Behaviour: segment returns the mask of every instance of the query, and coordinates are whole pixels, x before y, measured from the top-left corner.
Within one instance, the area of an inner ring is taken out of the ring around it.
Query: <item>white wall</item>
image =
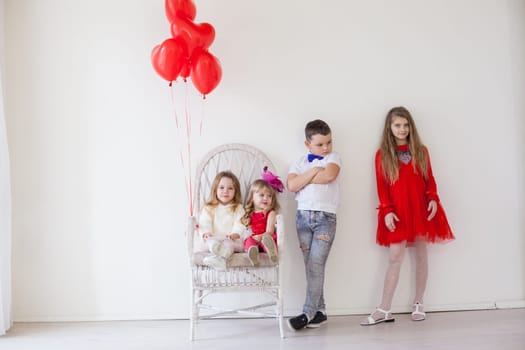
[[[430,149],[441,197],[458,240],[430,248],[430,275],[426,303],[432,310],[525,306],[524,167],[525,99],[525,3],[519,0],[279,1],[197,0],[197,21],[211,22],[218,34],[210,50],[222,61],[223,80],[203,104],[191,89],[190,114],[195,121],[203,116],[203,135],[192,140],[194,164],[211,147],[228,142],[252,143],[273,158],[280,176],[285,177],[289,164],[304,151],[302,130],[307,121],[321,116],[333,127],[335,147],[343,157],[342,196],[337,239],[328,264],[326,295],[330,314],[365,313],[378,303],[388,252],[374,243],[376,199],[372,158],[378,145],[384,114],[393,105],[405,105],[413,112],[424,141]],[[176,130],[168,84],[155,74],[150,64],[150,49],[170,35],[162,0],[125,1],[9,0],[5,1],[7,118],[13,183],[13,289],[15,321],[46,320],[186,318],[189,310],[189,278],[183,234],[188,211],[179,148],[183,140]],[[298,313],[304,298],[303,268],[294,230],[293,201],[287,196],[283,200],[287,224],[285,313]],[[413,294],[413,261],[407,256],[393,309],[406,311]],[[174,85],[175,100],[184,98],[184,83]]]

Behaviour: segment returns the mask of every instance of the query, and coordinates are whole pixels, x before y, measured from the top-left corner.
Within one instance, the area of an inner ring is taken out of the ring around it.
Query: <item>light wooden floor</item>
[[[427,321],[419,322],[410,321],[408,314],[396,314],[396,322],[368,327],[359,326],[362,316],[348,316],[330,317],[328,323],[321,329],[304,330],[297,332],[288,331],[285,340],[279,337],[277,322],[272,319],[229,319],[202,321],[199,325],[197,332],[198,340],[192,343],[188,340],[189,324],[188,320],[152,321],[89,322],[55,323],[16,323],[6,336],[0,338],[0,350],[81,350],[85,349],[106,350],[134,349],[139,350],[175,349],[173,350],[194,349],[230,350],[235,349],[282,349],[321,350],[356,349],[363,350],[386,349],[392,350],[407,349],[516,350],[525,350],[525,309],[508,309],[459,312],[449,312],[429,313]]]

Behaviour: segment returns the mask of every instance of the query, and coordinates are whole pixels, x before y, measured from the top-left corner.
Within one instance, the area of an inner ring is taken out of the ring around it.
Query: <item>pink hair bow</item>
[[[278,192],[283,192],[284,188],[284,186],[282,182],[279,178],[279,177],[275,175],[270,171],[269,171],[267,166],[265,166],[263,170],[262,177],[262,179],[268,183],[272,188]]]

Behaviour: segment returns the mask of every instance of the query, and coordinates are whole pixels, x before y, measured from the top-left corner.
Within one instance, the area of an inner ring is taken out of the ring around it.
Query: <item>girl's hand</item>
[[[385,224],[388,229],[392,232],[396,229],[395,222],[395,221],[399,221],[398,217],[392,212],[385,215]]]
[[[240,239],[240,235],[236,233],[234,233],[229,235],[226,237],[232,240],[235,240]]]
[[[258,241],[256,242],[261,242],[263,235],[264,234],[256,234],[258,235],[254,235],[252,236],[254,240]]]
[[[428,205],[427,211],[431,212],[430,213],[427,219],[428,221],[432,220],[435,216],[437,211],[437,204],[435,200],[431,200]]]
[[[213,235],[210,233],[205,233],[202,235],[202,239],[205,241]]]

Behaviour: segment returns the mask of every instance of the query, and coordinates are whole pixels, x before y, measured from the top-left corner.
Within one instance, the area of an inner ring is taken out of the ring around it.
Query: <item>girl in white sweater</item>
[[[226,269],[227,260],[231,257],[234,252],[244,252],[243,238],[245,227],[240,221],[245,212],[241,203],[241,195],[239,179],[230,171],[222,171],[217,174],[213,182],[209,199],[203,208],[199,216],[199,232],[203,241],[209,250],[213,255],[209,256],[204,259],[204,264],[220,269]]]

